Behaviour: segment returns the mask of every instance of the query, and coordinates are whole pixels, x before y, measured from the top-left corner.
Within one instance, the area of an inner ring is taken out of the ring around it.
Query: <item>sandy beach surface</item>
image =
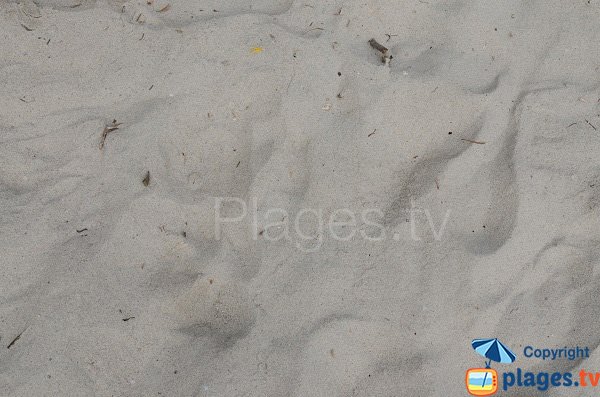
[[[470,346],[474,338],[498,338],[518,356],[515,364],[492,364],[497,371],[599,371],[600,257],[600,1],[399,0],[395,1],[237,0],[3,0],[0,11],[0,396],[464,396],[466,370],[486,363]],[[586,360],[545,360],[523,357],[523,346],[543,348],[586,346],[591,352]],[[513,387],[498,396],[596,396],[594,389],[551,387],[548,391]],[[388,50],[382,52],[368,44],[371,38]]]

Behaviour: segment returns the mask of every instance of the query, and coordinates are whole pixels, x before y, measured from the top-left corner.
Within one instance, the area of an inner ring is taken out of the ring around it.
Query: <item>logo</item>
[[[498,382],[497,373],[494,369],[488,368],[485,369],[479,368],[468,369],[466,376],[467,391],[472,395],[477,396],[487,396],[495,394],[498,389]]]
[[[471,342],[472,347],[477,353],[485,358],[485,368],[472,368],[467,370],[465,380],[468,393],[474,396],[491,396],[499,390],[507,391],[516,388],[536,389],[539,391],[544,392],[552,388],[562,388],[566,391],[570,389],[574,391],[581,390],[580,388],[600,388],[600,372],[589,371],[583,367],[584,360],[590,358],[590,348],[577,346],[567,347],[536,347],[529,345],[524,347],[522,356],[524,360],[541,360],[546,362],[550,365],[557,360],[579,361],[579,372],[568,372],[558,371],[552,372],[548,370],[535,372],[520,368],[513,368],[500,374],[489,366],[493,362],[508,364],[513,363],[516,359],[515,354],[495,337],[494,339],[476,339]],[[571,363],[570,368],[576,366]]]
[[[492,339],[476,339],[472,341],[471,345],[476,352],[487,359],[485,368],[472,368],[466,371],[466,388],[470,395],[477,396],[489,396],[495,394],[498,390],[498,372],[490,367],[492,361],[500,363],[513,363],[516,359],[515,354],[511,352],[509,348],[502,344],[497,338]]]

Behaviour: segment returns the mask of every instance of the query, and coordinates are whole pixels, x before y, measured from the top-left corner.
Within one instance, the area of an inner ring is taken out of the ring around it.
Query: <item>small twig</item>
[[[241,163],[241,161],[238,161],[237,165],[236,166],[237,169]]]
[[[396,34],[386,34],[384,35],[388,37],[389,38],[385,41],[388,42],[390,42],[388,41],[392,38],[391,37],[399,36]]]
[[[27,328],[25,328],[22,332],[17,335],[7,347],[7,349],[9,349],[20,339],[21,335],[25,332]]]
[[[475,144],[485,144],[486,142],[481,141],[477,141],[468,139],[461,138],[462,141],[464,141]]]
[[[102,133],[100,144],[100,150],[104,149],[105,142],[107,135],[111,132],[119,129],[118,127],[123,123],[117,123],[116,120],[113,120],[112,124],[108,126],[105,126],[105,127]]]
[[[434,178],[434,179],[436,186],[437,190],[439,190],[439,184],[437,178]]]
[[[593,129],[597,131],[597,128],[586,119],[585,118],[586,123],[592,127]]]
[[[325,28],[316,27],[311,29],[310,29],[304,32],[304,34],[308,33],[315,30],[319,30],[323,31],[324,29]]]
[[[132,319],[134,319],[136,318],[132,316],[130,317],[128,317],[121,320],[125,322],[126,322]]]
[[[289,91],[290,86],[292,82],[295,77],[295,69],[294,69],[291,77],[289,82],[288,83],[286,90],[286,93],[290,92]]]
[[[569,128],[577,124],[575,121],[574,123],[572,123],[565,128]]]
[[[77,233],[81,233],[88,230],[87,228],[82,228],[84,229],[76,229],[76,231]]]
[[[375,134],[376,130],[375,128],[369,135],[368,133],[368,137],[370,137]]]

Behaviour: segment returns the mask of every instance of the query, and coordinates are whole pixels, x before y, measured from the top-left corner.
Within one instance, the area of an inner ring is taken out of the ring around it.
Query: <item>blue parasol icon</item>
[[[486,368],[490,368],[491,361],[502,363],[513,363],[516,359],[516,355],[496,338],[491,339],[476,339],[472,341],[472,346],[475,351],[485,358],[489,359],[486,363]],[[482,385],[484,385],[487,377],[487,371],[486,373]]]
[[[497,339],[496,338],[492,339],[476,339],[472,341],[472,346],[475,351],[484,357],[490,360],[485,364],[488,368],[492,360],[493,361],[501,363],[511,363],[515,361],[516,357],[514,353]]]

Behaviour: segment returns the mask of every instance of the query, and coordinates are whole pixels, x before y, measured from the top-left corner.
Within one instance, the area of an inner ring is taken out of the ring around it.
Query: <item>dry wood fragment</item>
[[[116,123],[118,122],[114,119],[111,125],[105,126],[101,136],[100,145],[100,150],[104,149],[105,142],[107,135],[111,132],[119,129],[118,127],[123,123]]]
[[[473,140],[461,138],[461,140],[467,142],[475,144],[484,144],[487,142]]]
[[[369,40],[369,42],[370,46],[380,52],[384,55],[388,52],[388,48],[387,48],[379,43],[373,38]]]
[[[389,65],[389,63],[393,57],[391,57],[393,56],[388,54],[389,49],[379,43],[373,38],[369,40],[369,42],[370,46],[375,49],[381,53],[381,60],[383,64]]]

